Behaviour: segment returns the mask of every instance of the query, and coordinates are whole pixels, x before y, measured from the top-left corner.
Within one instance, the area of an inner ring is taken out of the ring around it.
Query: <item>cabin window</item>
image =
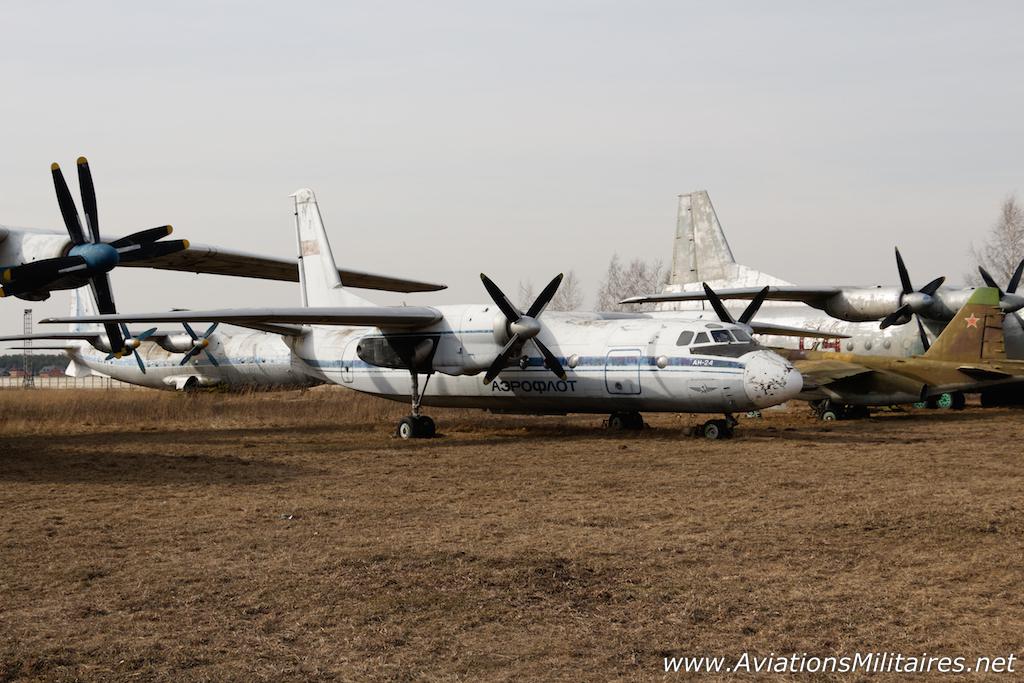
[[[738,329],[731,330],[736,339],[741,342],[753,342],[752,337],[744,330],[736,328]]]
[[[733,340],[728,331],[724,330],[712,330],[711,335],[715,342],[720,343],[731,343]]]
[[[704,332],[701,332],[696,335],[695,341],[694,339],[694,344],[705,344],[709,342],[708,334]]]
[[[692,341],[694,336],[694,332],[688,330],[681,333],[677,340],[676,345],[679,346],[688,346]]]

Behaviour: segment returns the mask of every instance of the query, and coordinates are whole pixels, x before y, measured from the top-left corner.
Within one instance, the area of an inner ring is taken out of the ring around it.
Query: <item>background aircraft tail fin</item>
[[[688,194],[679,195],[677,222],[670,284],[685,284],[694,282],[724,280],[731,277],[736,263],[707,191],[698,191]]]
[[[295,203],[295,217],[298,247],[298,261],[303,305],[312,307],[349,306],[369,306],[374,304],[345,289],[340,277],[316,199],[312,190],[305,188],[297,191],[292,195]]]
[[[1006,360],[1003,324],[1003,314],[999,305],[999,292],[994,288],[977,288],[968,301],[947,325],[934,343],[924,355],[925,358],[946,361],[969,362],[983,360]]]
[[[77,317],[93,316],[98,314],[98,308],[91,288],[87,286],[72,290],[70,309],[70,316]],[[89,332],[98,331],[102,332],[102,326],[97,323],[91,323],[73,322],[69,324],[69,332]]]

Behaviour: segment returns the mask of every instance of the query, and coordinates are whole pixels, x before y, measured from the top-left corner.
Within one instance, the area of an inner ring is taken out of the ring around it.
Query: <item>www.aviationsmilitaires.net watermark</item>
[[[927,673],[958,674],[1014,674],[1019,661],[1016,654],[977,657],[934,655],[926,653],[911,655],[889,652],[855,653],[851,655],[818,656],[805,653],[757,655],[745,652],[734,658],[705,656],[664,657],[664,673],[716,673],[761,674],[768,673],[791,674],[809,673],[866,674],[904,674]]]

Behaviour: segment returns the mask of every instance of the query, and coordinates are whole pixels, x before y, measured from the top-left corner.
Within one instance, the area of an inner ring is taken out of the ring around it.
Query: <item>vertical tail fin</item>
[[[72,290],[70,309],[70,316],[75,317],[81,317],[97,315],[97,307],[91,287],[86,286]],[[69,324],[69,332],[89,332],[102,330],[102,326],[96,323],[89,323],[73,322]]]
[[[303,306],[318,307],[341,306],[368,306],[372,303],[345,289],[340,278],[316,199],[312,190],[305,188],[294,192],[296,230],[297,234],[299,272]]]
[[[693,193],[680,195],[670,284],[684,284],[693,282],[725,280],[733,277],[736,263],[707,191],[699,191]]]
[[[981,360],[1006,360],[1003,324],[1003,314],[1000,308],[999,292],[996,288],[977,288],[968,301],[946,326],[935,342],[923,357],[935,360],[963,362],[975,362]]]

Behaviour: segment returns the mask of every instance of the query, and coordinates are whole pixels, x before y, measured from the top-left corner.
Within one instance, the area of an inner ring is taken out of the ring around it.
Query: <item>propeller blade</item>
[[[560,273],[545,287],[529,308],[526,314],[529,317],[535,317],[539,316],[550,302],[557,290],[563,278],[564,274]]]
[[[913,312],[909,305],[902,306],[892,313],[883,318],[880,324],[880,329],[885,329],[890,326],[897,323],[900,320],[909,316]]]
[[[726,323],[735,323],[735,321],[718,296],[710,287],[707,283],[702,283],[708,299],[721,322]]]
[[[219,362],[216,359],[208,349],[204,349],[207,357],[210,362],[214,367],[219,366]]]
[[[509,322],[514,322],[518,320],[522,317],[522,313],[508,299],[496,284],[488,278],[485,274],[481,273],[480,275],[483,285],[494,302],[505,316]]]
[[[65,274],[79,270],[87,269],[85,259],[80,256],[67,256],[40,260],[5,269],[0,276],[3,284],[24,282],[28,287],[36,283],[45,284]]]
[[[919,315],[915,315],[914,317],[917,323],[920,338],[923,345],[924,350],[927,351],[930,347],[930,343],[926,331]]]
[[[82,228],[80,218],[69,190],[59,166],[57,163],[52,163],[51,170],[59,206],[67,230],[72,243],[76,245],[87,243]]]
[[[505,368],[508,357],[514,348],[520,341],[519,335],[514,335],[499,353],[486,372],[483,379],[483,384],[489,384]]]
[[[147,330],[136,336],[139,341],[144,341],[154,334],[158,329],[155,327]]]
[[[220,323],[215,321],[206,331],[203,335],[203,338],[206,339],[210,337],[215,330],[216,330]]]
[[[999,290],[1002,295],[1002,290],[987,270],[983,267],[979,265],[978,269],[981,276],[986,285],[989,287],[995,288]]]
[[[90,285],[96,301],[99,314],[116,314],[116,310],[107,273],[100,273],[90,278]],[[105,323],[104,327],[110,344],[110,350],[116,354],[123,352],[124,342],[117,324],[113,323]]]
[[[134,244],[139,245],[143,245],[152,243],[169,235],[173,232],[173,228],[169,225],[143,230],[110,242],[109,244],[115,248],[129,246]]]
[[[738,321],[744,325],[749,324],[765,300],[769,291],[769,287],[765,286],[754,298],[742,313]]]
[[[919,290],[919,292],[932,296],[944,282],[946,276],[941,276],[936,278]]]
[[[1021,280],[1022,274],[1024,274],[1024,259],[1018,265],[1011,278],[1007,287],[1007,292],[1011,293],[1016,293],[1019,284]]]
[[[158,258],[183,251],[189,248],[190,244],[188,240],[172,240],[142,245],[132,244],[125,246],[118,247],[119,260],[122,264]]]
[[[563,367],[555,355],[541,342],[537,338],[533,338],[533,343],[537,346],[545,360],[546,367],[557,375],[562,380],[566,380],[566,374]]]
[[[181,322],[186,332],[191,338],[194,341],[198,339],[198,335],[194,331],[192,327],[186,322]]]
[[[101,242],[98,221],[98,213],[94,185],[87,159],[83,156],[78,158],[77,163],[80,190],[87,227],[93,243]]]
[[[895,250],[897,265],[903,293],[908,294],[914,291],[908,272],[898,247]]]
[[[179,366],[183,366],[194,356],[200,351],[199,347],[194,347],[185,353],[182,359],[179,364]]]
[[[144,361],[142,360],[138,349],[135,349],[132,354],[142,374],[146,374],[146,369]]]

